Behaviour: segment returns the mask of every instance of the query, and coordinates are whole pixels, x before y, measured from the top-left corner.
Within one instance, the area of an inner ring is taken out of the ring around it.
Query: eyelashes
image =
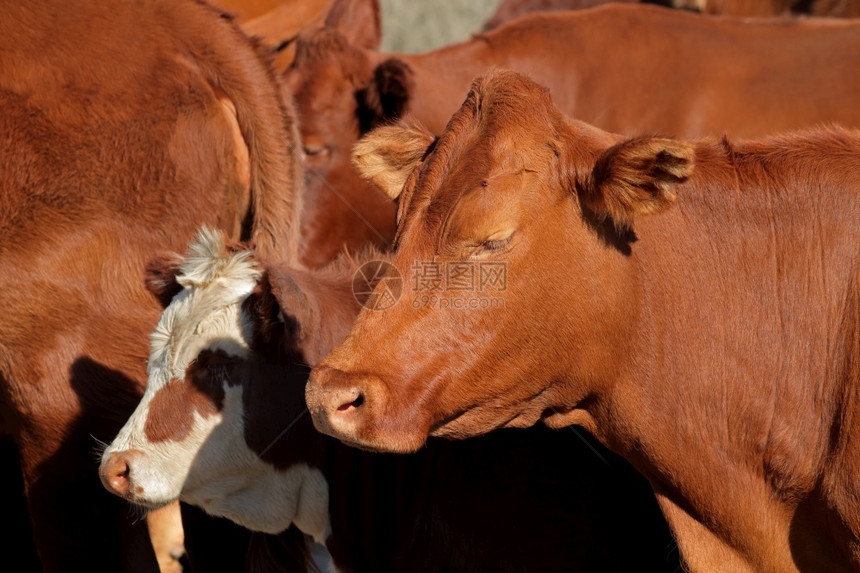
[[[506,247],[511,241],[513,234],[507,237],[502,239],[496,239],[484,241],[481,245],[482,250],[493,252],[494,251],[498,251]]]

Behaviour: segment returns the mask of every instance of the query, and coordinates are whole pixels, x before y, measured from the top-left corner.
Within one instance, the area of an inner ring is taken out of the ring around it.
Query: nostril
[[[115,491],[125,494],[128,490],[129,467],[124,461],[121,466],[119,465],[114,468],[114,474],[110,479],[111,485]]]
[[[357,397],[351,401],[338,406],[337,411],[342,412],[347,412],[354,409],[357,409],[363,405],[365,401],[364,395],[359,390]]]
[[[101,479],[106,488],[113,493],[122,496],[127,496],[130,486],[130,467],[128,462],[123,455],[112,454],[108,460],[102,466],[99,471]]]

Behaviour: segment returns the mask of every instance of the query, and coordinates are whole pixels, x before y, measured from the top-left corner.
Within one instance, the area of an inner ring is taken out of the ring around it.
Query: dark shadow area
[[[615,249],[620,253],[626,256],[630,256],[632,252],[632,244],[636,242],[638,238],[632,229],[619,230],[613,220],[609,218],[599,216],[585,205],[581,203],[581,207],[583,214],[583,218],[589,226],[593,229],[604,244]]]
[[[129,378],[84,356],[76,360],[69,370],[69,384],[79,397],[80,411],[70,423],[64,423],[60,411],[57,423],[63,423],[65,437],[58,449],[38,466],[29,492],[34,528],[45,569],[52,571],[152,572],[159,571],[142,512],[136,511],[126,502],[108,493],[103,487],[98,477],[99,447],[96,440],[110,442],[140,400],[139,385]],[[59,400],[56,396],[45,396],[47,402]],[[74,405],[69,405],[68,411],[74,411]]]
[[[24,492],[24,487],[17,448],[10,437],[2,436],[0,440],[0,496],[0,529],[3,533],[3,546],[7,560],[14,554],[15,571],[22,573],[36,573],[42,571],[35,545],[33,541],[33,533]]]
[[[140,400],[140,385],[130,378],[87,357],[81,357],[74,362],[70,370],[70,385],[79,398],[80,413],[69,427],[64,442],[58,450],[38,467],[38,478],[32,486],[30,500],[35,515],[45,515],[51,517],[41,530],[44,546],[55,549],[42,559],[50,570],[101,572],[157,572],[158,568],[142,511],[105,490],[98,477],[99,455],[100,449],[96,441],[110,443],[127,420]],[[205,561],[207,555],[216,554],[225,564],[233,551],[240,563],[247,550],[247,534],[231,544],[229,536],[213,536],[218,542],[214,545],[198,545]],[[216,519],[205,516],[195,521],[186,533],[192,540],[205,538],[210,528],[215,532],[224,531],[220,523],[211,524]],[[189,551],[189,561],[193,563],[196,556]],[[231,571],[223,568],[217,571]]]
[[[803,572],[815,573],[852,571],[852,566],[845,556],[851,553],[847,545],[838,548],[831,540],[836,539],[848,540],[852,538],[851,532],[846,525],[816,492],[809,497],[799,504],[792,518],[789,534],[789,543],[794,561],[798,569]]]
[[[456,441],[431,438],[424,449],[412,455],[374,454],[340,445],[331,449],[341,475],[331,481],[331,507],[353,506],[352,515],[334,513],[330,551],[336,559],[359,570],[375,571],[470,572],[487,571],[517,573],[640,571],[675,573],[681,567],[676,545],[647,481],[627,463],[580,429],[551,430],[542,426],[525,429],[498,430],[482,437]],[[392,556],[390,548],[400,549]]]

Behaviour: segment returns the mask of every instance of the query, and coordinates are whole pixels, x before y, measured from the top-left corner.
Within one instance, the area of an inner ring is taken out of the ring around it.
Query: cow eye
[[[481,244],[481,248],[486,251],[499,251],[505,248],[511,241],[513,234],[501,239],[494,239],[486,240]]]
[[[311,160],[321,160],[327,158],[330,154],[330,147],[324,144],[313,142],[306,142],[303,148],[304,155]]]
[[[197,363],[211,373],[221,373],[225,372],[227,368],[236,362],[236,358],[228,354],[221,351],[204,350],[198,357]]]

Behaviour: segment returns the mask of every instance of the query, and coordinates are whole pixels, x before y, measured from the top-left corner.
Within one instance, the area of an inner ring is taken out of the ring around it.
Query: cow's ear
[[[636,216],[657,213],[669,207],[676,199],[676,186],[690,177],[694,169],[695,151],[691,143],[665,138],[638,138],[619,143],[604,151],[598,158],[592,171],[580,191],[583,204],[601,219],[610,219],[619,230],[629,230]]]
[[[379,49],[382,37],[380,7],[379,0],[333,0],[324,21],[325,26],[337,29],[348,40],[351,45],[361,48],[375,51]]]
[[[420,163],[436,140],[432,134],[421,126],[402,123],[394,125],[381,127],[369,133],[354,145],[352,153],[352,162],[361,176],[375,184],[394,200],[398,198],[407,180],[412,172]]]
[[[374,69],[372,81],[367,87],[358,91],[356,95],[358,107],[358,115],[361,132],[366,133],[377,126],[395,121],[403,117],[408,109],[414,86],[413,72],[407,63],[395,58],[391,58],[382,62]]]
[[[146,289],[159,301],[163,308],[168,307],[174,296],[184,288],[175,280],[185,259],[176,253],[162,253],[153,258],[146,264],[144,281]]]
[[[261,354],[270,357],[279,356],[284,346],[283,340],[286,332],[290,327],[282,313],[277,298],[273,292],[269,274],[264,272],[252,291],[251,295],[247,297],[243,303],[243,311],[252,318],[254,324],[255,350]]]

